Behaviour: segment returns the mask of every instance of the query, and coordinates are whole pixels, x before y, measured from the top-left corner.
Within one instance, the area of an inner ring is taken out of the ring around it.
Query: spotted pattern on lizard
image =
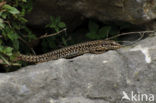
[[[55,60],[61,58],[70,58],[81,55],[87,53],[99,54],[109,50],[114,50],[120,48],[121,46],[120,44],[114,41],[110,40],[94,40],[96,41],[91,41],[77,44],[63,48],[56,50],[40,55],[29,55],[19,54],[18,58],[23,61],[30,62],[38,63],[41,62],[46,62],[51,60]]]

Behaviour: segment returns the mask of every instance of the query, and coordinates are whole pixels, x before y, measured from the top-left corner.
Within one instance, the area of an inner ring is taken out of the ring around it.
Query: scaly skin
[[[91,41],[83,43],[77,44],[63,48],[50,52],[40,55],[27,55],[19,54],[19,60],[25,61],[28,62],[38,63],[42,62],[46,62],[51,60],[55,60],[61,58],[70,58],[81,55],[87,53],[99,54],[109,50],[113,50],[117,49],[121,47],[121,45],[114,41],[110,40],[94,40],[96,41]]]

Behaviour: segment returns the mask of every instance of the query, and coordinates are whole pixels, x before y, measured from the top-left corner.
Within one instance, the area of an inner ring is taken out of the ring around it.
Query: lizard
[[[95,41],[90,41],[86,42],[73,45],[65,47],[66,48],[63,48],[49,52],[44,54],[38,55],[26,55],[19,53],[18,59],[22,61],[30,62],[35,63],[48,62],[46,61],[55,60],[61,58],[70,58],[85,54],[85,53],[100,54],[106,51],[110,50],[114,50],[120,48],[121,46],[120,44],[112,40],[93,40]]]

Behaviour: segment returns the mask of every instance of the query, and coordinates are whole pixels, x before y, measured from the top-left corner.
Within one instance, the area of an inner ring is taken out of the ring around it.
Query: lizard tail
[[[39,58],[39,56],[31,55],[29,55],[19,54],[18,59],[19,60],[27,62],[36,63],[38,62]]]

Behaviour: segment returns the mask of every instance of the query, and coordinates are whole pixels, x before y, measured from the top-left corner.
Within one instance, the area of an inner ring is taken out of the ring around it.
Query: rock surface
[[[63,0],[35,0],[34,5],[32,12],[28,15],[29,23],[33,25],[41,25],[45,24],[49,22],[49,17],[52,16],[61,16],[62,18],[66,23],[71,25],[71,27],[75,26],[79,24],[83,21],[83,17],[93,18],[103,22],[108,21],[124,21],[129,22],[134,24],[138,24],[147,22],[152,20],[156,18],[156,12],[155,14],[156,8],[155,10],[156,5],[156,1],[154,0]]]
[[[152,95],[156,96],[156,37],[150,37],[144,40],[143,40],[132,46],[120,48],[119,50],[109,51],[105,53],[97,55],[93,54],[87,54],[71,59],[61,59],[57,60],[30,66],[22,68],[18,71],[4,74],[0,73],[0,103],[134,103],[130,97],[132,92],[139,95],[143,94]],[[135,101],[135,103],[154,103],[156,102],[150,102],[149,96],[146,102],[144,97],[144,101]],[[130,100],[122,100],[123,94],[125,92],[129,96]]]

